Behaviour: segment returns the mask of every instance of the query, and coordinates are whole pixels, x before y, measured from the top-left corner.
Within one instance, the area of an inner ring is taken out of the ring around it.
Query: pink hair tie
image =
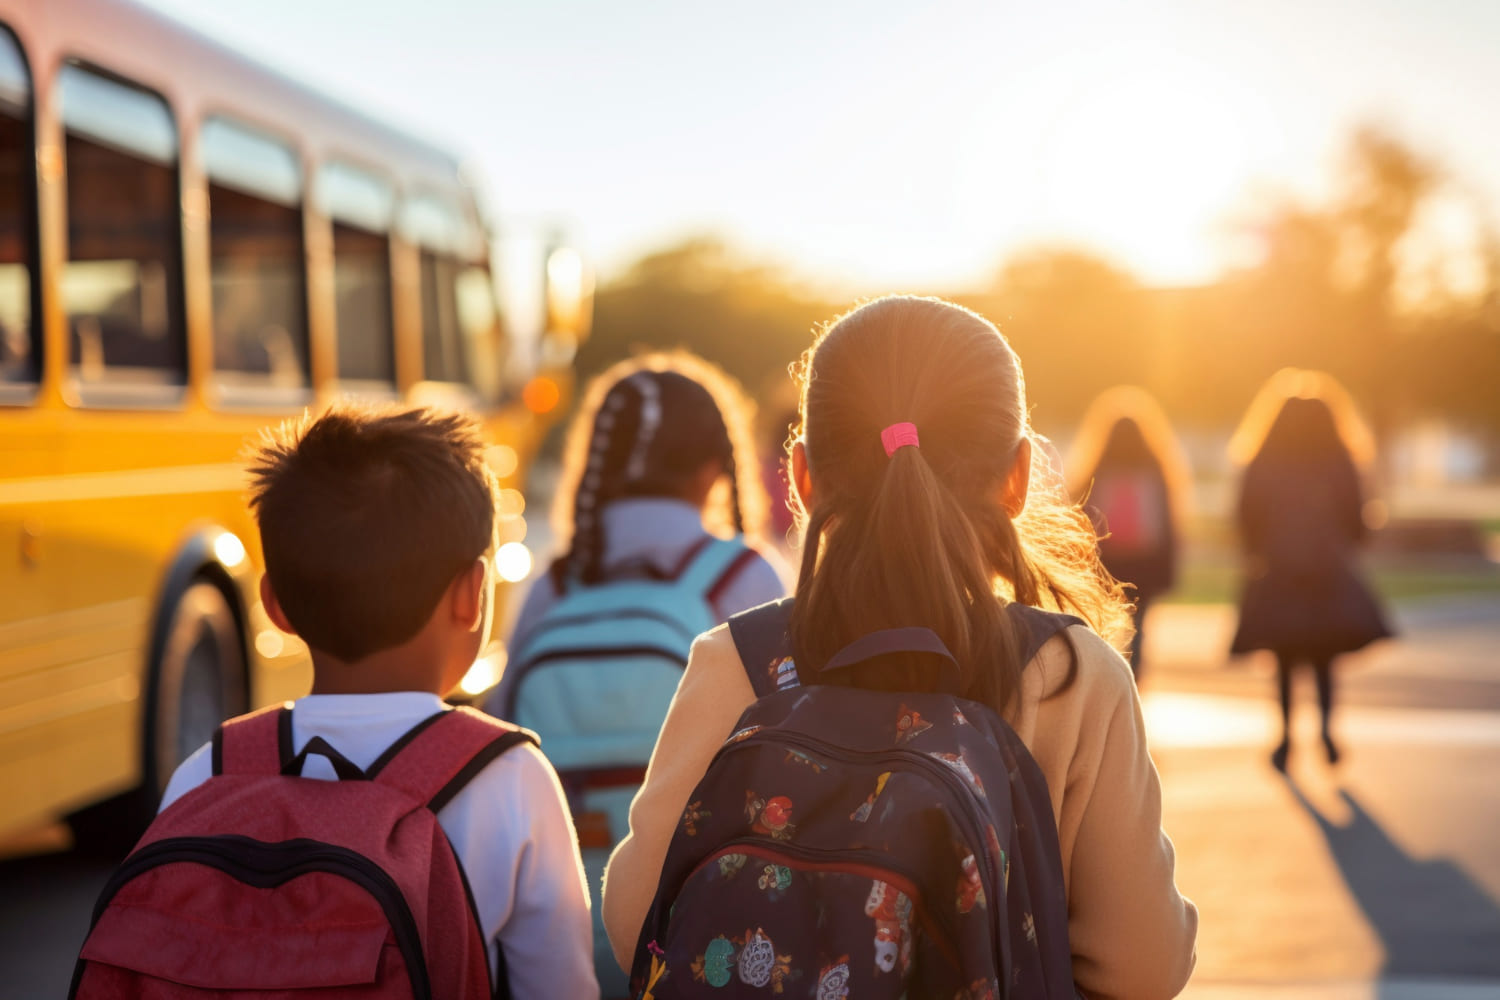
[[[883,429],[881,433],[881,440],[888,458],[898,449],[905,446],[920,447],[918,433],[915,424],[908,422],[897,422]]]

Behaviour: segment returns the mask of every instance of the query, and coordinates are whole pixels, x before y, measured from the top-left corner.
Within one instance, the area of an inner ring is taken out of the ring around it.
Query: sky
[[[694,234],[718,233],[754,256],[831,287],[867,291],[940,292],[987,280],[1008,253],[1039,243],[1078,245],[1105,254],[1153,285],[1208,281],[1244,251],[1235,226],[1266,196],[1324,197],[1342,145],[1362,121],[1387,126],[1445,165],[1461,202],[1494,218],[1500,202],[1500,137],[1493,95],[1500,93],[1500,2],[1483,0],[1202,0],[1135,3],[1083,0],[1052,3],[852,0],[725,5],[685,0],[632,4],[593,0],[421,0],[278,0],[208,4],[198,0],[145,0],[153,6],[363,110],[432,139],[472,162],[504,226],[562,220],[607,281],[642,253]]]

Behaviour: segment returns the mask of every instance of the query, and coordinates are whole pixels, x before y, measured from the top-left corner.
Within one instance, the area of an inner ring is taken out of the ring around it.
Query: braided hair
[[[572,529],[568,551],[555,562],[550,571],[555,588],[561,593],[576,583],[593,584],[605,576],[603,508],[613,501],[633,497],[681,497],[690,492],[706,462],[719,462],[727,484],[727,519],[735,534],[746,534],[750,499],[738,471],[743,466],[756,468],[744,402],[726,376],[706,362],[685,353],[651,356],[618,364],[595,380],[588,404],[575,423],[568,455],[573,488],[559,491],[560,502],[572,495],[567,509],[559,509],[560,535]]]

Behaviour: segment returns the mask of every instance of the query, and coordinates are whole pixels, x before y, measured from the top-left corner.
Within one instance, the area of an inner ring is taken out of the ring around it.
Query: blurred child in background
[[[1330,728],[1334,694],[1332,667],[1336,657],[1392,634],[1376,598],[1358,570],[1357,551],[1367,536],[1360,470],[1373,456],[1372,438],[1340,384],[1321,372],[1284,369],[1263,386],[1230,444],[1231,457],[1245,466],[1237,514],[1248,566],[1232,653],[1266,649],[1276,654],[1283,735],[1272,755],[1272,765],[1284,771],[1289,750],[1292,673],[1300,662],[1310,665],[1316,677],[1325,755],[1331,764],[1341,756]]]
[[[1085,505],[1100,532],[1100,559],[1114,577],[1131,588],[1135,631],[1129,650],[1132,669],[1139,683],[1142,669],[1144,622],[1149,605],[1175,583],[1179,549],[1179,525],[1185,512],[1190,486],[1189,469],[1165,414],[1151,394],[1134,386],[1119,386],[1100,394],[1086,411],[1067,464],[1069,492],[1076,501]]]

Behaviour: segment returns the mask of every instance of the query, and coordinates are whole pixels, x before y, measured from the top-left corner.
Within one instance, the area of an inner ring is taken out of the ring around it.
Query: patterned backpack
[[[570,588],[518,642],[503,680],[486,703],[486,710],[538,734],[567,792],[578,831],[588,885],[599,887],[609,853],[628,830],[628,815],[695,638],[719,622],[712,603],[757,554],[741,540],[706,537],[686,552],[674,569],[664,573],[643,565],[612,567],[600,583]],[[627,985],[604,931],[600,906],[593,907],[595,967],[606,997],[621,994]]]
[[[801,687],[787,636],[790,599],[732,617],[729,624],[759,700],[746,711],[693,793],[667,854],[657,893],[634,952],[632,991],[641,1000],[778,996],[830,1000],[914,997],[965,1000],[1074,997],[1060,852],[1044,776],[1014,731],[990,708],[944,692],[889,693],[828,684]],[[831,679],[867,660],[893,653],[926,653],[943,659],[945,689],[957,690],[958,666],[935,632],[905,627],[865,635],[832,658],[820,676]],[[1012,604],[1008,611],[1023,629],[1028,662],[1044,642],[1079,619]]]

